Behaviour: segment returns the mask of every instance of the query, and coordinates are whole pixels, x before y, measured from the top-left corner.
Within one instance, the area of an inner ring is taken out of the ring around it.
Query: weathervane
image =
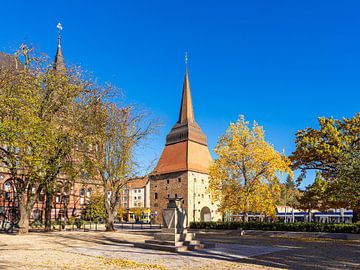
[[[58,30],[58,46],[60,47],[61,32],[63,29],[63,28],[60,22],[58,22],[57,26],[56,26]]]
[[[63,28],[60,22],[59,22],[56,27],[57,27],[58,31],[58,35],[60,36],[60,34],[63,29]]]

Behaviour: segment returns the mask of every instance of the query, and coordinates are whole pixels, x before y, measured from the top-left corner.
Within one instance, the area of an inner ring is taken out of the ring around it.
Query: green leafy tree
[[[98,222],[105,219],[106,216],[104,204],[104,194],[100,192],[96,192],[91,195],[90,199],[87,204],[86,209],[86,213],[85,218],[88,220],[92,219],[93,220]]]
[[[41,89],[42,75],[40,67],[31,68],[30,64],[34,58],[31,50],[23,45],[18,53],[24,58],[22,69],[0,69],[0,161],[6,166],[13,184],[20,212],[19,231],[20,234],[27,233],[29,228],[29,216],[35,202],[37,192],[40,187],[38,176],[42,173],[45,166],[42,156],[49,146],[47,142],[48,128],[42,124],[41,120],[38,114],[40,104],[39,89]]]
[[[321,173],[318,172],[315,179],[313,184],[307,186],[301,197],[300,197],[297,205],[300,209],[307,210],[309,213],[309,218],[311,221],[311,211],[315,209],[323,211],[323,210],[327,209],[328,205],[328,197],[327,190],[328,182],[322,177]]]
[[[338,120],[332,118],[318,117],[319,125],[320,125],[319,129],[307,128],[297,132],[295,141],[296,145],[296,149],[290,158],[293,162],[293,167],[302,171],[301,177],[304,177],[307,170],[315,170],[320,171],[323,176],[327,179],[336,177],[337,165],[344,152],[347,152],[349,147],[354,147],[360,143],[360,112],[350,119],[345,118]]]
[[[330,190],[332,197],[336,197],[337,203],[344,207],[349,207],[355,210],[353,214],[354,216],[354,221],[360,220],[359,214],[360,206],[360,148],[351,147],[348,151],[344,153],[337,166],[337,176],[335,180],[331,183],[331,188]]]
[[[282,205],[286,205],[295,208],[301,195],[301,191],[298,188],[293,178],[287,178],[286,182],[281,184],[280,185],[280,196],[278,202],[277,200],[277,204]]]
[[[357,113],[354,117],[349,119],[345,118],[338,120],[322,117],[318,119],[320,125],[319,129],[308,128],[298,131],[296,135],[296,149],[290,158],[293,162],[293,168],[302,170],[299,181],[306,176],[306,171],[313,170],[320,172],[323,178],[328,182],[327,187],[327,199],[329,206],[340,207],[350,207],[354,209],[353,222],[357,221],[359,218],[360,207],[353,200],[354,196],[341,192],[343,190],[349,190],[348,187],[357,186],[359,180],[356,176],[356,165],[357,155],[348,154],[359,148],[360,140],[360,113]]]

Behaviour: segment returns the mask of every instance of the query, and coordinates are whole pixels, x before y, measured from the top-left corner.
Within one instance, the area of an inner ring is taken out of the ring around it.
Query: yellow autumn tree
[[[241,115],[239,119],[236,123],[231,123],[225,135],[221,136],[214,150],[218,157],[210,167],[210,176],[209,189],[213,200],[219,203],[221,212],[226,213],[239,214],[244,213],[244,220],[247,221],[249,212],[262,214],[268,216],[275,217],[275,202],[280,193],[280,178],[286,174],[293,176],[292,170],[290,168],[291,161],[283,154],[276,151],[273,146],[265,141],[263,128],[255,122],[251,128]]]

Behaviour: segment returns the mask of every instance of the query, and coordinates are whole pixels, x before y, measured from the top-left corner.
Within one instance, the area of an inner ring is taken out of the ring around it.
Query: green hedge
[[[360,233],[360,223],[352,224],[341,224],[319,223],[304,223],[300,222],[292,223],[279,223],[257,222],[190,222],[190,228],[195,229],[205,229],[234,230],[240,228],[244,230],[253,230],[276,231],[286,231],[309,232],[320,232],[343,233]]]

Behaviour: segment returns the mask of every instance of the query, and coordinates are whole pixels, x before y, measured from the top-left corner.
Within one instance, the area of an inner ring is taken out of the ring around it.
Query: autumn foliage
[[[214,162],[210,168],[210,185],[209,187],[213,200],[219,203],[220,211],[224,213],[239,214],[244,212],[244,219],[247,220],[247,214],[251,212],[265,215],[275,217],[275,202],[278,198],[280,194],[280,177],[285,173],[292,177],[292,172],[289,167],[292,162],[282,154],[276,151],[273,146],[265,141],[264,130],[255,121],[251,128],[242,115],[236,123],[231,123],[225,135],[221,137],[214,150],[218,157]]]

